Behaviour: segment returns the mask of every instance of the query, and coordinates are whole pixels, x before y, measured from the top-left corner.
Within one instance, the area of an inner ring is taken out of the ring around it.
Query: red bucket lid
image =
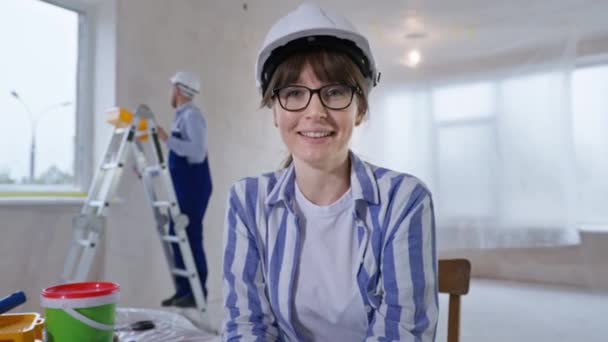
[[[82,282],[78,283],[71,283],[52,286],[44,289],[41,295],[46,298],[65,298],[69,299],[82,298],[98,297],[113,294],[119,291],[119,284],[108,282]]]

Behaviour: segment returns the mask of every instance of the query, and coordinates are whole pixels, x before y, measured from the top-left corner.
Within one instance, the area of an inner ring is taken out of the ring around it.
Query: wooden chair
[[[448,342],[459,342],[460,311],[460,296],[468,293],[469,289],[471,267],[470,262],[466,259],[447,259],[438,261],[438,270],[439,292],[449,294],[448,322],[447,339]]]

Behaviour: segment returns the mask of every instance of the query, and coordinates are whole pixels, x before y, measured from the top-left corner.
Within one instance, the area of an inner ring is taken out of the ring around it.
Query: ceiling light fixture
[[[419,50],[415,49],[409,51],[406,55],[404,63],[408,66],[412,68],[416,68],[422,60],[422,56]]]

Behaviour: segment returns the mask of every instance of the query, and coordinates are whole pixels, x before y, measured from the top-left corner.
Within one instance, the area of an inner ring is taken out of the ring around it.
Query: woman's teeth
[[[331,132],[300,132],[301,135],[312,138],[320,138],[329,136],[333,133]]]

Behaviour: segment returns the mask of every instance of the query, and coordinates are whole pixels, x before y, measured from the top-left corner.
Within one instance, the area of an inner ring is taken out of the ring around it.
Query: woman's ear
[[[358,115],[357,116],[355,122],[355,126],[357,126],[361,124],[365,116],[365,112],[360,112],[356,114]]]

